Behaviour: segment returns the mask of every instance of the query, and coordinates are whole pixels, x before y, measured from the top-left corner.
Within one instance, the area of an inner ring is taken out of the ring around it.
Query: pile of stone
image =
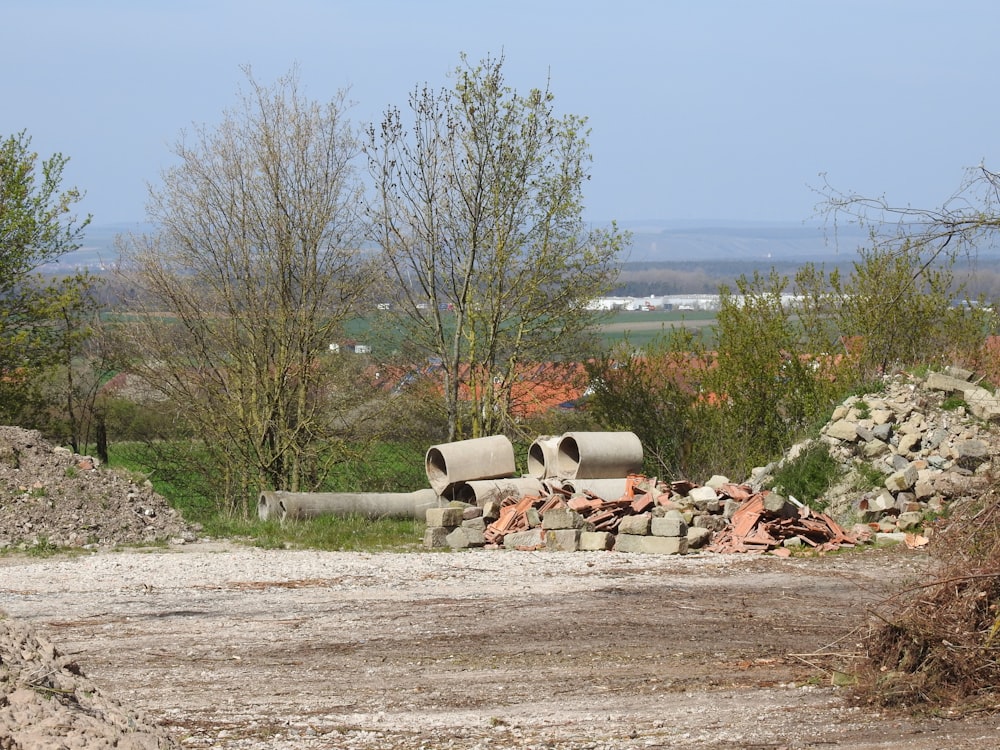
[[[887,381],[884,392],[848,398],[835,411],[830,422],[822,429],[820,440],[827,444],[833,456],[840,462],[845,480],[824,498],[831,515],[858,520],[877,533],[908,533],[923,527],[928,519],[945,513],[953,503],[977,497],[990,485],[995,474],[994,459],[1000,451],[1000,401],[993,393],[973,381],[973,373],[953,366],[940,373],[931,373],[922,379],[901,375]],[[881,486],[858,490],[860,471],[864,466],[881,477]]]
[[[759,551],[805,545],[826,550],[857,542],[832,520],[765,490],[756,492],[748,485],[734,484],[723,476],[715,476],[704,486],[682,481],[666,483],[633,474],[626,480],[624,493],[616,499],[604,499],[587,490],[573,494],[558,482],[545,483],[546,491],[539,495],[519,495],[513,487],[507,496],[492,498],[481,506],[453,501],[448,507],[428,509],[425,546],[454,548],[484,547],[520,550],[579,551],[611,550],[655,554],[681,554],[707,546],[716,532],[729,532],[725,548],[713,546],[712,551]],[[731,530],[736,519],[746,518],[759,504],[760,509],[734,543]]]

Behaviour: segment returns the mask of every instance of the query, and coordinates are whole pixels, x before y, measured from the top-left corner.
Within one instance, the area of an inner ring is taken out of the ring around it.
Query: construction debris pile
[[[991,484],[995,475],[994,457],[1000,455],[1000,401],[992,392],[974,382],[970,371],[951,367],[940,373],[932,372],[923,379],[902,375],[887,381],[883,392],[849,397],[838,407],[819,437],[839,463],[843,480],[823,497],[828,513],[835,517],[852,517],[877,533],[903,535],[918,532],[930,519],[948,513],[958,504],[979,497]],[[862,469],[881,478],[881,483],[873,489],[859,478]],[[751,481],[767,483],[767,469]],[[788,453],[791,458],[804,446],[796,446]]]
[[[825,549],[858,542],[827,515],[813,513],[801,503],[718,476],[701,486],[688,482],[665,483],[641,475],[642,446],[633,432],[578,432],[535,440],[528,452],[529,475],[515,478],[513,448],[505,438],[497,436],[435,446],[427,452],[427,473],[433,489],[450,501],[449,506],[426,509],[425,547],[488,547],[526,550],[543,549],[560,551],[601,550],[684,555],[688,550],[706,547],[718,551],[763,551],[803,546]]]
[[[973,382],[971,372],[952,368],[920,379],[903,374],[887,381],[883,392],[847,398],[818,437],[840,464],[843,481],[815,506],[827,508],[821,513],[794,499],[766,489],[783,463],[794,459],[809,443],[795,446],[781,462],[755,470],[745,485],[717,475],[701,486],[686,482],[666,483],[641,475],[642,449],[637,436],[628,432],[578,432],[536,439],[529,450],[527,475],[515,474],[513,448],[501,435],[431,447],[427,455],[427,474],[432,488],[448,506],[426,508],[425,547],[573,550],[609,550],[682,555],[693,548],[717,552],[770,552],[786,556],[797,546],[823,551],[872,541],[885,534],[916,547],[927,540],[916,533],[951,504],[981,494],[993,473],[992,458],[1000,453],[996,425],[1000,420],[1000,401],[989,391]],[[873,489],[858,479],[863,469],[880,477],[881,485]],[[845,529],[836,519],[848,519]]]

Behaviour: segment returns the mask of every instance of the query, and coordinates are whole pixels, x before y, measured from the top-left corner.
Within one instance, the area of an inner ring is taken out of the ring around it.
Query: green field
[[[609,348],[627,338],[634,345],[640,347],[648,343],[655,338],[670,334],[671,330],[683,328],[703,330],[703,335],[711,337],[711,327],[716,323],[716,313],[712,311],[624,311],[614,313],[607,321],[598,327],[604,348]]]

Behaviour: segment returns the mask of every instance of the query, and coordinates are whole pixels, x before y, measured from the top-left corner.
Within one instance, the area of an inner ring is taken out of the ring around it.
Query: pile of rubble
[[[771,552],[785,556],[798,546],[823,551],[872,541],[885,535],[918,546],[927,540],[914,534],[953,503],[979,496],[993,476],[992,457],[1000,453],[1000,439],[994,426],[1000,421],[1000,402],[966,371],[951,367],[944,373],[932,373],[923,379],[902,375],[887,380],[882,393],[848,397],[818,437],[838,462],[843,480],[813,505],[826,508],[824,513],[770,490],[776,472],[809,446],[809,442],[795,446],[780,462],[754,470],[749,481],[740,484],[718,475],[702,485],[685,482],[663,483],[636,473],[642,459],[621,433],[572,433],[571,462],[560,463],[564,438],[538,438],[529,452],[529,475],[512,477],[512,454],[491,443],[488,475],[475,476],[473,462],[449,473],[444,446],[432,449],[437,465],[427,473],[449,505],[426,510],[425,547],[622,551],[679,554],[698,548],[716,552]],[[482,445],[453,447],[451,455],[461,459],[482,454]],[[601,445],[610,446],[611,457],[583,456]],[[560,465],[562,471],[546,472],[545,463]],[[556,454],[556,461],[538,460],[546,452]],[[601,468],[580,478],[580,468]],[[612,475],[624,467],[630,472],[622,478]],[[877,474],[880,487],[864,481]]]
[[[75,661],[59,652],[49,641],[41,637],[27,624],[0,618],[0,748],[14,750],[41,750],[47,748],[129,748],[133,750],[152,750],[178,747],[167,731],[157,726],[138,712],[127,709],[117,701],[104,695],[96,685],[85,677]]]
[[[930,519],[946,514],[954,505],[977,498],[993,483],[996,473],[994,458],[1000,454],[1000,400],[989,390],[974,382],[972,372],[952,367],[923,379],[902,375],[887,381],[883,392],[847,398],[836,410],[818,438],[829,447],[832,456],[839,462],[843,480],[824,497],[828,512],[836,517],[852,518],[880,533],[906,533],[918,530]],[[882,484],[873,488],[862,480],[863,470],[879,476]],[[754,481],[764,481],[773,467],[760,471]],[[792,449],[786,460],[791,460],[804,445]]]
[[[130,476],[102,466],[92,457],[77,455],[64,448],[53,446],[36,431],[0,425],[0,550],[35,548],[39,546],[93,548],[150,543],[167,539],[191,541],[197,538],[197,530],[185,522],[163,497],[157,494],[148,481],[136,481]]]

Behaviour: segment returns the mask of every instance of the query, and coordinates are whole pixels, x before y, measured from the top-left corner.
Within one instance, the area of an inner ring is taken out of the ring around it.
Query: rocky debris
[[[156,493],[148,481],[136,481],[122,473],[102,466],[92,457],[76,455],[67,449],[52,446],[36,431],[2,425],[0,429],[0,550],[27,549],[47,546],[91,549],[158,542],[163,540],[192,541],[197,537],[197,530],[185,522],[166,500]]]
[[[104,695],[98,687],[85,677],[75,661],[59,652],[50,642],[39,636],[25,623],[0,619],[0,747],[4,750],[50,750],[54,748],[149,750],[179,747],[167,731],[154,725],[140,714],[126,709],[118,702]]]
[[[875,533],[906,534],[920,528],[930,519],[947,512],[955,505],[979,497],[991,484],[996,472],[995,457],[1000,455],[1000,433],[997,426],[1000,402],[989,390],[971,382],[971,372],[950,367],[943,373],[931,373],[923,379],[903,374],[887,379],[882,392],[850,397],[837,407],[818,438],[840,464],[843,480],[823,497],[827,512],[836,519],[857,521]],[[765,486],[780,463],[758,470],[750,482],[753,486]],[[793,460],[807,445],[801,444],[791,449],[783,461]],[[871,476],[877,477],[878,486],[872,487]]]

